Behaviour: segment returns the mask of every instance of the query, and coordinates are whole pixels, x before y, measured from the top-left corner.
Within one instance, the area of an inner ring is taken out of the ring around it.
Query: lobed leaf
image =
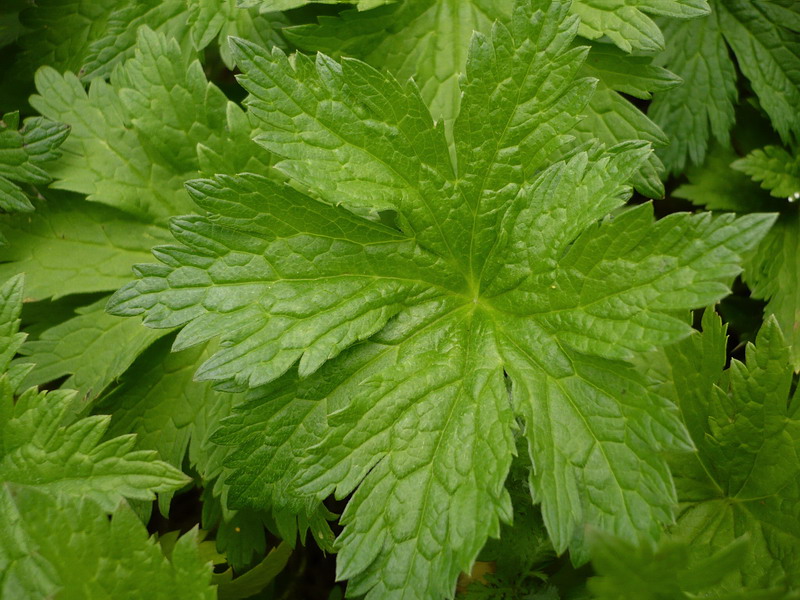
[[[660,55],[661,62],[683,79],[683,85],[665,92],[657,93],[647,113],[670,137],[670,144],[658,151],[670,174],[681,172],[689,160],[691,164],[703,164],[711,135],[726,148],[730,143],[730,130],[734,123],[734,104],[737,99],[736,70],[723,36],[719,14],[716,10],[711,14],[697,19],[667,22],[664,27],[667,43],[665,51]]]
[[[630,2],[623,0],[574,0],[572,11],[581,18],[580,34],[590,39],[596,39],[606,36],[625,52],[652,53],[661,50],[665,47],[664,37],[658,26],[648,15],[657,15],[683,19],[699,17],[709,13],[708,1],[704,0],[637,0]]]
[[[82,401],[75,391],[61,390],[48,393],[31,388],[14,401],[11,388],[3,380],[2,388],[0,428],[3,434],[0,450],[0,472],[5,482],[37,488],[48,494],[90,499],[110,513],[122,498],[153,500],[156,493],[174,491],[190,481],[177,469],[157,459],[154,452],[133,450],[134,436],[126,435],[102,441],[111,419],[107,416],[79,418],[75,415]]]
[[[39,95],[31,98],[32,105],[44,115],[57,116],[72,127],[72,133],[64,148],[64,156],[47,171],[55,180],[53,187],[85,194],[88,200],[107,204],[144,221],[164,224],[168,217],[190,211],[192,205],[182,186],[185,181],[200,174],[201,152],[207,162],[214,155],[224,155],[234,171],[264,171],[269,160],[249,139],[252,128],[242,111],[229,102],[217,87],[207,82],[199,62],[185,62],[175,41],[144,28],[140,32],[135,56],[115,72],[110,83],[96,79],[86,92],[78,78],[71,74],[61,75],[51,68],[40,69],[36,78]]]
[[[793,156],[786,150],[777,146],[767,146],[762,149],[756,149],[743,158],[732,163],[731,167],[747,174],[754,180],[760,183],[762,188],[769,190],[771,195],[777,197],[786,197],[791,203],[800,199],[800,155]]]
[[[568,548],[576,565],[589,559],[584,530],[589,525],[631,541],[657,538],[671,518],[676,496],[663,451],[690,449],[691,442],[670,399],[656,393],[626,361],[641,353],[688,336],[692,331],[679,312],[717,301],[740,270],[741,256],[757,244],[774,220],[774,215],[721,216],[677,214],[655,222],[649,205],[619,211],[631,191],[629,182],[651,152],[641,141],[576,152],[571,132],[594,87],[579,74],[586,51],[573,45],[578,23],[562,2],[543,4],[541,10],[519,1],[509,22],[473,37],[451,147],[416,90],[357,61],[267,53],[248,43],[236,42],[237,61],[262,133],[258,141],[279,157],[275,167],[315,196],[248,174],[190,183],[189,190],[207,216],[176,219],[172,231],[180,244],[157,249],[159,264],[138,266],[139,280],[120,290],[108,304],[114,315],[143,314],[150,327],[184,326],[175,343],[177,350],[221,337],[221,348],[199,371],[200,378],[218,381],[227,389],[258,386],[262,395],[237,410],[215,439],[243,447],[230,461],[231,501],[249,507],[353,494],[342,519],[344,529],[338,540],[338,577],[350,579],[349,593],[373,598],[450,597],[458,571],[467,570],[486,540],[511,518],[511,502],[503,486],[515,449],[514,432],[522,426],[531,460],[530,488],[558,553]],[[314,438],[297,478],[286,475]],[[283,416],[290,420],[285,429],[273,427]]]
[[[698,453],[681,461],[674,466],[682,506],[671,536],[708,552],[716,552],[745,533],[748,537],[745,559],[738,570],[725,579],[725,589],[733,591],[743,589],[784,590],[797,583],[800,532],[796,526],[800,500],[796,474],[800,468],[800,431],[798,427],[796,394],[791,390],[792,378],[788,347],[774,317],[767,318],[754,344],[747,344],[745,364],[734,359],[724,373],[726,335],[719,318],[708,310],[703,319],[703,332],[665,350],[674,392]]]

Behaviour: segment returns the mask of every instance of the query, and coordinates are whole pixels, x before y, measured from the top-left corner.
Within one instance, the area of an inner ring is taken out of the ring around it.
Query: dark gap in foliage
[[[323,502],[325,508],[336,515],[342,515],[352,495],[352,493],[346,497],[338,500],[332,495],[328,496]],[[336,520],[330,521],[330,527],[334,534],[338,537],[342,531],[343,527],[339,524],[338,517]]]
[[[39,390],[44,391],[53,391],[61,388],[66,381],[71,376],[68,374],[60,377],[52,381],[42,384],[38,385]],[[22,356],[23,362],[26,357]]]
[[[21,119],[37,114],[28,103],[28,97],[36,91],[32,79],[23,78],[19,69],[12,69],[11,66],[16,64],[20,53],[20,47],[16,44],[11,44],[0,49],[0,63],[3,67],[0,77],[0,115],[19,110]]]
[[[618,94],[637,108],[644,114],[647,114],[648,108],[651,102],[650,100],[640,98],[627,94],[623,92],[617,91]]]
[[[310,4],[290,10],[284,11],[284,15],[293,25],[316,24],[320,16],[335,16],[345,10],[354,10],[353,5],[340,5],[328,4],[310,3]]]
[[[747,343],[754,343],[763,319],[764,310],[766,305],[765,301],[752,298],[749,289],[739,276],[732,285],[732,293],[718,304],[717,311],[728,325],[728,340],[727,345],[728,355],[726,367],[730,365],[730,360],[735,359],[741,361],[745,361],[745,348]]]
[[[596,574],[590,563],[586,564],[576,569],[572,564],[568,554],[564,554],[545,571],[548,576],[548,583],[559,590],[562,598],[585,597],[585,584],[587,579]]]
[[[274,589],[281,592],[269,597],[278,600],[292,600],[296,599],[311,600],[328,600],[336,587],[344,588],[344,584],[335,584],[335,555],[324,553],[315,543],[309,543],[305,546],[298,544],[294,550],[287,566],[275,580]]]
[[[148,530],[151,534],[156,533],[162,535],[168,532],[178,530],[183,534],[199,524],[201,519],[202,507],[200,488],[193,487],[185,492],[174,496],[171,503],[169,518],[165,518],[158,510],[153,510],[151,517],[147,525]]]
[[[231,70],[226,66],[221,57],[218,46],[211,44],[204,50],[203,63],[203,68],[207,79],[215,84],[225,95],[231,101],[241,105],[247,94],[245,90],[240,86],[236,80],[236,76],[242,72],[237,68]]]

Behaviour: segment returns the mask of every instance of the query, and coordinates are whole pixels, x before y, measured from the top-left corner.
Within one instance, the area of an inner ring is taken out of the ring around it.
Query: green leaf
[[[214,582],[217,586],[218,598],[222,600],[236,600],[248,598],[258,593],[276,577],[285,567],[291,555],[291,546],[284,541],[280,545],[270,550],[266,557],[257,565],[240,576],[233,579],[230,571],[214,576]]]
[[[191,34],[187,23],[189,15],[186,0],[116,0],[116,4],[109,13],[105,27],[96,35],[89,47],[80,70],[81,80],[88,81],[98,77],[107,77],[113,74],[114,67],[132,58],[137,47],[141,45],[141,29],[153,30],[171,41],[181,57],[180,62],[172,64],[173,68],[179,65],[185,66],[192,58]],[[175,53],[171,47],[170,54]]]
[[[765,309],[765,315],[773,314],[790,343],[791,361],[795,371],[800,371],[800,291],[800,214],[796,207],[791,207],[776,223],[754,252],[747,257],[743,279],[750,288],[754,298],[769,300]]]
[[[14,28],[17,15],[10,15],[8,37],[21,33],[19,43],[23,49],[13,68],[13,72],[27,78],[40,66],[50,66],[61,72],[68,71],[78,74],[83,81],[110,76],[116,66],[133,57],[139,28],[146,27],[175,40],[181,48],[182,62],[188,63],[194,50],[202,50],[217,40],[220,52],[227,65],[232,66],[226,40],[228,35],[235,35],[267,45],[282,44],[277,31],[284,23],[284,18],[278,13],[259,15],[257,10],[244,10],[236,7],[236,0],[79,0],[43,0],[25,8],[19,15],[24,27],[18,33]],[[0,43],[4,34],[0,21]]]
[[[143,328],[137,319],[121,319],[107,314],[104,309],[108,299],[104,298],[77,311],[78,315],[46,331],[36,340],[27,343],[20,351],[36,365],[25,380],[26,386],[43,384],[69,375],[63,384],[65,388],[77,390],[91,398],[97,397],[131,365],[137,356],[159,338],[169,332],[164,330],[154,331]]]
[[[169,232],[164,228],[132,220],[122,212],[96,203],[88,203],[72,195],[47,192],[47,201],[37,203],[36,213],[8,216],[0,222],[0,233],[6,237],[8,244],[0,248],[0,281],[18,272],[26,272],[26,295],[31,299],[59,298],[71,294],[114,291],[130,280],[131,266],[150,257],[150,248],[169,239]]]
[[[719,10],[720,26],[727,42],[735,53],[740,70],[749,79],[762,107],[785,143],[789,142],[792,136],[800,136],[800,34],[800,6],[791,2],[784,9],[772,8],[772,3],[761,0],[726,0],[715,2],[714,6]]]
[[[13,371],[7,371],[9,362],[25,338],[25,334],[17,333],[23,297],[23,279],[21,275],[6,282],[0,290],[0,370],[0,476],[4,482],[36,487],[51,496],[66,495],[90,499],[110,513],[123,497],[142,500],[153,500],[156,492],[174,491],[190,480],[178,470],[156,459],[155,452],[133,451],[134,435],[125,435],[101,442],[110,420],[108,416],[78,418],[84,403],[75,391],[59,390],[48,393],[31,388],[15,399],[14,391],[18,386]]]
[[[734,123],[734,104],[737,99],[736,70],[723,37],[718,11],[698,19],[685,21],[671,20],[665,24],[664,31],[667,42],[665,51],[659,56],[659,61],[683,79],[683,85],[665,92],[657,93],[647,113],[669,136],[671,144],[657,151],[670,174],[682,172],[688,159],[697,166],[704,162],[711,134],[724,148],[730,145],[730,130]]]
[[[712,210],[725,210],[744,212],[771,209],[781,213],[775,224],[756,248],[745,256],[742,279],[749,287],[753,298],[767,300],[765,315],[773,314],[790,342],[792,364],[795,370],[800,370],[800,302],[800,286],[798,254],[800,231],[797,206],[783,200],[779,201],[771,197],[742,172],[746,169],[762,174],[770,181],[788,181],[782,178],[776,179],[756,167],[767,156],[755,151],[742,160],[730,149],[713,146],[703,167],[691,167],[688,171],[689,183],[680,186],[673,192],[676,197],[688,199],[694,203]]]
[[[672,142],[669,147],[659,152],[670,173],[680,173],[689,158],[693,164],[702,164],[711,134],[724,146],[729,146],[729,132],[734,122],[734,104],[736,100],[736,70],[727,47],[732,50],[741,71],[750,81],[760,103],[783,140],[788,143],[791,137],[800,135],[800,12],[797,3],[780,4],[762,0],[711,0],[713,14],[695,21],[671,22],[666,25],[667,49],[659,60],[686,81],[683,86],[657,95],[649,112],[654,121],[668,134]]]
[[[118,384],[105,394],[95,409],[97,413],[113,414],[108,436],[122,435],[128,433],[136,433],[138,448],[155,450],[164,461],[180,469],[191,443],[190,463],[209,485],[219,473],[224,452],[209,442],[210,433],[222,419],[230,414],[233,405],[240,400],[236,395],[214,391],[209,384],[193,381],[193,374],[210,353],[202,346],[175,353],[169,353],[173,338],[169,336],[153,343],[121,376]],[[171,498],[163,494],[158,498],[162,511],[166,515]]]
[[[264,172],[269,159],[249,138],[252,130],[245,115],[217,88],[207,82],[199,61],[185,63],[175,41],[143,28],[139,33],[136,56],[115,71],[110,83],[94,80],[87,93],[78,78],[71,74],[61,75],[48,67],[38,71],[36,79],[40,95],[31,98],[31,104],[44,115],[55,116],[72,126],[72,132],[64,147],[64,156],[47,170],[55,180],[53,186],[87,195],[88,200],[104,203],[147,221],[165,222],[169,216],[190,212],[193,207],[183,187],[184,181],[200,174],[199,152],[240,157],[229,162],[236,171]]]
[[[236,428],[249,428],[258,447],[268,426],[285,414],[305,442],[324,410],[327,422],[287,493],[317,498],[352,495],[342,519],[336,575],[350,580],[349,593],[374,598],[448,597],[459,572],[468,569],[489,536],[511,519],[511,503],[504,484],[515,448],[514,432],[523,424],[533,467],[529,480],[556,551],[569,549],[576,564],[588,560],[584,532],[588,524],[628,539],[657,538],[672,516],[674,489],[662,451],[690,447],[674,406],[624,362],[653,347],[679,340],[692,330],[679,313],[720,299],[739,270],[740,256],[759,241],[775,218],[771,215],[723,216],[677,214],[655,222],[649,204],[622,212],[630,181],[650,152],[642,142],[576,152],[570,133],[592,92],[592,82],[578,76],[587,50],[572,45],[578,22],[559,1],[538,10],[520,1],[508,26],[496,24],[490,37],[475,34],[461,87],[463,96],[453,127],[453,160],[441,126],[435,125],[417,89],[352,59],[293,57],[237,41],[236,52],[251,111],[260,121],[260,142],[280,157],[275,167],[317,198],[251,174],[190,183],[193,197],[208,216],[176,219],[172,227],[179,244],[157,249],[160,264],[138,266],[139,280],[121,289],[108,304],[114,315],[143,315],[151,327],[184,327],[174,344],[179,350],[220,336],[221,349],[199,369],[198,378],[218,381],[227,389],[272,385],[269,398],[236,416],[220,439],[247,447]],[[268,506],[280,492],[297,447],[290,431],[267,434],[272,450],[236,456],[233,469],[257,476],[233,501]]]
[[[581,18],[580,35],[593,40],[605,36],[625,52],[652,53],[661,50],[665,47],[664,37],[659,28],[647,15],[659,15],[683,19],[693,18],[705,15],[709,12],[708,0],[635,0],[631,2],[623,0],[575,0],[572,4],[572,12]]]
[[[23,300],[24,275],[19,274],[10,278],[0,286],[0,375],[7,372],[12,359],[16,354],[26,338],[25,333],[19,333],[20,317]]]
[[[237,0],[187,0],[189,13],[188,22],[191,33],[191,38],[195,49],[200,50],[208,46],[212,41],[217,40],[221,56],[225,65],[232,69],[234,64],[227,40],[230,35],[250,40],[264,47],[285,46],[285,42],[280,34],[280,29],[288,23],[282,13],[274,12],[259,15],[258,10],[237,8]]]
[[[22,51],[14,66],[26,79],[41,66],[49,65],[60,70],[69,70],[77,73],[81,68],[93,42],[105,31],[109,18],[115,9],[127,4],[127,0],[37,0],[36,4],[30,3],[20,12],[20,20],[24,29],[19,41]]]
[[[587,107],[586,118],[576,125],[577,139],[584,141],[598,139],[608,146],[631,140],[643,140],[649,142],[656,148],[668,144],[669,140],[657,125],[651,121],[622,94],[626,94],[641,99],[649,99],[653,93],[673,88],[680,83],[680,79],[665,69],[652,64],[650,58],[625,55],[622,51],[607,45],[593,44],[582,73],[598,80],[597,87]],[[664,189],[661,179],[663,165],[656,154],[652,153],[633,179],[634,186],[640,193],[653,198],[664,197]]]
[[[21,129],[19,129],[19,112],[5,114],[0,121],[0,211],[11,212],[28,212],[33,210],[33,206],[23,191],[13,181],[34,184],[47,184],[50,180],[48,173],[38,164],[54,160],[60,155],[58,148],[64,141],[69,133],[69,126],[39,117],[26,119]]]
[[[770,202],[770,198],[751,179],[740,172],[731,168],[731,164],[740,157],[731,149],[713,143],[702,166],[690,166],[686,171],[688,181],[674,190],[673,195],[678,198],[684,198],[696,205],[705,207],[709,210],[716,210],[740,212],[754,212],[767,208],[778,211],[782,206]]]
[[[311,374],[325,361],[349,345],[376,332],[401,309],[407,295],[424,290],[425,281],[416,274],[420,269],[434,281],[452,278],[436,271],[445,264],[415,247],[413,241],[384,226],[358,218],[347,211],[313,201],[287,187],[253,175],[193,182],[190,188],[200,204],[215,215],[208,217],[186,217],[173,220],[172,231],[179,240],[191,244],[194,253],[177,246],[158,247],[156,254],[179,269],[177,280],[168,267],[140,264],[136,270],[143,279],[118,291],[107,308],[114,314],[146,314],[145,321],[149,326],[170,327],[192,322],[178,334],[174,349],[186,348],[221,334],[224,347],[202,366],[197,375],[200,380],[230,380],[256,386],[278,377],[302,357],[300,373]],[[195,297],[191,303],[181,299],[188,293]],[[394,272],[390,277],[382,272],[386,266]],[[173,289],[169,282],[184,279]],[[212,272],[219,272],[222,278],[211,278]],[[278,222],[270,214],[282,215]]]
[[[207,384],[193,381],[194,372],[208,355],[207,349],[202,346],[170,354],[171,338],[167,337],[157,341],[124,373],[119,382],[102,400],[95,410],[99,412],[107,411],[113,415],[109,435],[120,435],[128,432],[137,434],[139,447],[155,450],[167,462],[177,467],[181,467],[194,431],[194,422],[200,418],[217,422],[229,414],[237,399],[235,395],[216,392]],[[206,475],[208,458],[200,451],[193,453],[192,463],[202,475]],[[203,439],[192,442],[199,449],[211,444]]]
[[[769,317],[764,323],[754,345],[747,344],[745,364],[734,359],[724,374],[726,335],[720,319],[709,310],[703,317],[703,332],[665,350],[674,393],[698,453],[684,457],[673,465],[681,504],[678,520],[671,532],[673,538],[691,544],[698,552],[715,553],[744,534],[748,536],[746,557],[737,571],[725,579],[725,585],[730,592],[747,588],[770,589],[796,585],[800,566],[800,530],[796,516],[800,508],[800,425],[797,396],[793,391],[789,349],[774,317]]]
[[[319,17],[319,24],[292,27],[285,30],[287,37],[302,49],[322,51],[335,56],[344,55],[357,57],[377,68],[386,68],[401,81],[413,77],[434,118],[443,120],[449,141],[452,136],[452,128],[461,100],[460,76],[465,71],[470,38],[474,30],[489,35],[493,21],[508,22],[512,5],[508,0],[485,0],[457,1],[408,0],[374,11],[344,11],[337,17]],[[648,57],[632,57],[606,44],[594,44],[580,74],[598,79],[597,89],[584,110],[586,118],[574,129],[580,142],[599,139],[608,146],[633,139],[650,141],[655,145],[666,145],[667,139],[657,126],[620,94],[624,93],[648,100],[651,93],[672,87],[680,81],[665,70],[651,65]],[[663,186],[660,180],[661,163],[653,154],[635,180],[636,189],[652,197],[663,197]]]
[[[592,563],[597,575],[589,579],[588,586],[595,598],[602,600],[640,599],[645,600],[673,600],[703,597],[718,597],[720,583],[742,563],[746,554],[746,538],[740,538],[720,548],[710,555],[695,552],[693,547],[686,543],[667,541],[655,548],[647,545],[639,546],[606,536],[593,537],[592,552]],[[725,598],[777,600],[785,596],[777,593],[752,595],[725,594]]]
[[[211,564],[204,564],[199,555],[195,532],[184,535],[176,544],[168,561],[162,553],[158,544],[148,537],[146,529],[128,506],[120,503],[110,520],[105,511],[89,499],[50,494],[42,491],[6,483],[0,491],[0,596],[23,600],[53,597],[94,599],[115,598],[150,598],[155,600],[188,597],[211,600],[217,596],[211,584]]]
[[[788,198],[791,203],[800,199],[800,155],[793,156],[786,150],[778,146],[767,146],[762,149],[756,149],[743,158],[732,163],[732,168],[744,172],[754,180],[760,183],[762,188],[769,190],[772,196]]]
[[[234,408],[234,414],[223,421],[223,427],[217,431],[212,439],[213,443],[232,447],[225,463],[231,472],[224,477],[224,483],[229,486],[230,506],[234,508],[263,508],[265,503],[274,511],[303,516],[307,519],[311,519],[319,506],[312,499],[295,493],[291,485],[305,458],[308,447],[314,444],[326,431],[326,403],[316,400],[297,400],[297,379],[285,377],[251,397],[243,404]],[[259,467],[257,473],[249,469],[251,465]]]
[[[352,56],[363,60],[376,68],[386,68],[401,82],[413,76],[434,119],[443,119],[449,129],[458,112],[460,102],[459,75],[464,72],[472,31],[490,32],[492,23],[498,19],[508,20],[512,4],[506,0],[444,0],[437,2],[430,0],[406,0],[372,11],[344,11],[336,17],[320,16],[318,25],[303,25],[285,29],[288,39],[302,49],[324,52],[332,56]]]
[[[3,435],[0,450],[0,475],[4,481],[35,487],[51,495],[62,494],[92,500],[110,513],[122,498],[153,500],[156,492],[171,492],[191,481],[177,469],[159,460],[155,452],[133,450],[135,435],[125,435],[101,442],[110,421],[110,416],[77,417],[83,402],[76,392],[59,390],[48,393],[31,388],[15,401],[10,388],[3,385],[0,414],[0,429]]]
[[[259,8],[262,12],[281,11],[293,9],[313,3],[322,4],[356,4],[359,10],[365,10],[395,1],[393,0],[237,0],[238,6],[242,8]]]

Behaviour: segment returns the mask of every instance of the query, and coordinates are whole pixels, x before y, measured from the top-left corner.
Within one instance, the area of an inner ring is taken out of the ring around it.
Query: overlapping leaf
[[[111,419],[107,415],[79,419],[74,416],[82,401],[76,392],[59,390],[47,393],[31,388],[14,401],[11,386],[2,385],[0,429],[3,433],[0,451],[0,475],[4,481],[34,487],[50,494],[59,494],[91,499],[110,513],[123,497],[151,501],[157,492],[173,491],[187,484],[190,480],[175,468],[157,459],[156,452],[133,450],[135,435],[126,435],[101,441]]]
[[[265,12],[288,10],[313,3],[311,0],[237,0],[240,7],[245,8],[256,7]],[[393,0],[313,0],[314,3],[325,4],[345,4],[356,5],[359,10],[365,10],[395,1]]]
[[[724,373],[726,330],[716,316],[709,310],[703,318],[703,332],[665,350],[669,366],[670,383],[698,453],[685,457],[674,465],[681,507],[677,523],[672,529],[672,536],[688,543],[698,551],[717,552],[737,538],[746,536],[746,556],[739,569],[725,579],[726,589],[732,592],[744,589],[781,589],[796,584],[800,570],[800,489],[797,482],[800,469],[800,429],[797,395],[792,389],[792,372],[789,349],[774,318],[768,318],[758,335],[755,346],[748,344],[745,363],[734,360]]]
[[[46,184],[51,180],[40,164],[59,157],[58,149],[70,132],[67,125],[39,117],[27,119],[19,130],[19,112],[5,114],[0,121],[0,212],[32,212],[33,207],[26,195],[14,182],[37,184]]]
[[[217,87],[207,82],[199,61],[185,62],[176,41],[143,28],[139,35],[136,56],[115,72],[110,83],[95,79],[87,93],[77,77],[46,68],[37,73],[38,96],[31,98],[31,104],[44,115],[56,116],[71,126],[72,134],[64,146],[64,156],[48,170],[55,180],[53,187],[86,194],[89,200],[105,203],[148,221],[163,222],[167,217],[191,210],[191,204],[182,187],[184,181],[198,175],[203,157],[224,156],[239,170],[262,172],[270,159],[249,140],[252,129],[245,114],[228,100]]]
[[[29,300],[55,299],[71,294],[105,292],[118,288],[130,279],[131,265],[146,259],[152,246],[168,241],[169,234],[165,227],[133,220],[121,211],[95,203],[89,203],[73,195],[46,191],[45,199],[37,203],[35,215],[23,214],[5,217],[0,224],[0,230],[9,242],[0,251],[0,280],[10,278],[14,273],[25,272],[27,277],[26,294]]]
[[[616,539],[596,536],[593,545],[593,566],[597,574],[587,582],[593,598],[600,600],[686,600],[699,597],[724,597],[730,600],[743,600],[747,598],[763,600],[779,600],[784,597],[781,593],[753,595],[742,590],[726,591],[720,587],[725,578],[734,573],[746,557],[746,538],[741,538],[710,553],[706,551],[700,552],[688,544],[668,541],[655,548],[648,545],[639,547]]]
[[[733,168],[748,174],[752,179],[760,183],[762,188],[769,190],[772,196],[787,198],[791,203],[800,200],[800,154],[793,156],[785,149],[778,146],[767,146],[762,149],[756,149],[743,158],[738,160],[731,164]]]
[[[733,53],[742,72],[749,80],[763,108],[769,116],[773,126],[785,142],[800,134],[800,11],[796,2],[771,2],[760,0],[711,0],[712,14],[696,21],[672,21],[665,29],[667,36],[667,49],[662,59],[666,67],[678,74],[685,82],[683,87],[657,94],[649,114],[668,135],[672,141],[670,148],[659,151],[670,173],[683,170],[687,157],[695,164],[702,163],[711,134],[725,146],[729,141],[729,132],[734,122],[733,105],[736,99],[736,74],[728,46]]]
[[[676,214],[655,223],[648,205],[609,216],[631,192],[626,184],[648,156],[647,146],[629,143],[606,151],[596,147],[551,165],[572,145],[571,131],[590,98],[593,82],[577,77],[587,50],[572,46],[578,23],[561,3],[542,3],[540,11],[520,2],[509,25],[496,24],[490,37],[475,33],[461,86],[464,95],[453,128],[454,162],[441,125],[435,125],[414,83],[402,84],[358,61],[285,56],[238,41],[235,52],[251,110],[260,120],[260,143],[280,157],[275,166],[316,198],[252,174],[193,182],[188,188],[207,216],[174,219],[173,232],[180,244],[155,251],[162,264],[138,266],[139,280],[117,293],[108,306],[114,314],[142,314],[152,327],[185,326],[174,344],[180,349],[220,336],[222,348],[201,367],[198,376],[234,387],[273,385],[274,394],[251,409],[270,423],[278,412],[293,422],[267,442],[245,410],[222,435],[227,443],[271,443],[276,452],[237,457],[234,468],[258,477],[249,489],[241,476],[240,501],[268,505],[286,488],[301,496],[353,495],[342,518],[345,528],[339,539],[338,577],[350,579],[349,593],[374,598],[450,596],[457,572],[467,569],[489,535],[498,535],[500,521],[510,519],[511,504],[503,485],[515,447],[512,433],[522,418],[532,460],[531,487],[557,552],[570,548],[577,563],[587,560],[584,527],[589,524],[629,539],[656,537],[670,517],[675,493],[661,450],[690,446],[671,402],[653,393],[624,361],[642,351],[686,336],[691,330],[676,312],[720,299],[739,270],[739,256],[761,238],[774,218]],[[293,427],[304,444],[317,435],[301,477],[287,481],[285,469],[297,455]],[[327,413],[327,429],[316,433],[317,410]]]
[[[648,15],[657,15],[685,19],[695,18],[707,14],[709,9],[707,0],[671,0],[667,1],[653,0],[576,0],[573,5],[573,13],[579,16],[581,20],[580,34],[590,39],[596,39],[606,36],[622,49],[628,52],[634,50],[638,53],[653,53],[666,47],[664,37],[658,26]]]
[[[385,68],[402,81],[413,76],[434,117],[443,119],[448,133],[459,110],[461,91],[458,81],[466,66],[469,41],[474,30],[488,34],[495,20],[507,21],[513,5],[512,0],[481,0],[459,1],[406,0],[371,12],[345,11],[337,17],[320,17],[319,24],[287,28],[286,36],[302,49],[322,51],[332,56],[355,56],[377,68]],[[657,126],[620,94],[622,93],[645,99],[653,92],[671,88],[680,81],[665,70],[652,65],[647,57],[631,57],[607,44],[594,44],[581,75],[598,78],[598,87],[584,111],[587,117],[575,131],[580,141],[599,139],[608,145],[629,140],[644,140],[657,145],[666,145],[667,139]],[[663,196],[663,188],[659,176],[662,168],[659,160],[653,154],[635,179],[636,188],[653,198]]]
[[[746,270],[743,277],[755,298],[768,300],[765,315],[774,314],[781,328],[787,331],[786,337],[791,341],[791,358],[795,371],[800,371],[800,295],[800,270],[798,269],[800,253],[800,213],[796,207],[790,205],[755,251],[748,256],[744,265]]]
[[[27,385],[39,385],[68,376],[65,382],[67,388],[77,390],[92,398],[98,396],[130,366],[138,355],[156,340],[169,332],[142,330],[141,323],[136,320],[116,318],[105,313],[104,308],[108,299],[104,298],[78,310],[76,316],[47,330],[36,340],[28,342],[20,351],[28,357],[24,360],[35,365],[25,380]]]
[[[139,519],[127,505],[120,503],[109,520],[107,513],[91,500],[67,496],[55,496],[42,491],[5,483],[0,492],[0,596],[23,600],[36,600],[46,597],[67,597],[91,600],[107,598],[151,598],[156,600],[186,597],[208,600],[216,598],[216,590],[211,585],[211,565],[202,560],[198,551],[195,532],[185,535],[176,543],[168,560],[157,543],[148,537],[146,529]]]
[[[753,297],[768,301],[765,314],[773,314],[791,345],[791,359],[795,370],[800,370],[800,279],[800,266],[797,249],[800,242],[800,214],[792,196],[778,200],[768,194],[740,170],[731,169],[732,165],[743,167],[742,159],[732,150],[714,146],[708,156],[706,162],[702,167],[694,167],[688,170],[689,183],[676,188],[675,195],[712,210],[733,211],[743,213],[768,209],[781,212],[778,220],[755,250],[745,257],[743,279],[750,288]],[[779,185],[791,180],[782,177],[775,180]],[[750,162],[756,172],[763,173],[756,163]]]
[[[18,389],[22,379],[30,369],[29,365],[11,365],[11,361],[25,340],[26,334],[19,332],[20,318],[22,306],[24,276],[17,275],[4,282],[0,289],[0,375],[5,374],[6,380],[3,387],[9,387],[12,393]]]
[[[174,490],[186,484],[188,480],[180,471],[158,460],[153,452],[133,451],[134,436],[128,435],[101,442],[110,420],[108,416],[78,418],[81,400],[74,391],[39,392],[33,387],[15,399],[15,392],[19,385],[18,367],[8,370],[10,360],[26,336],[17,332],[23,296],[23,277],[19,276],[5,283],[0,290],[0,411],[0,475],[3,481],[36,487],[52,494],[62,494],[91,498],[109,512],[124,497],[147,500],[155,498],[155,493]]]
[[[189,8],[188,23],[194,48],[199,50],[207,47],[213,40],[217,39],[220,54],[224,62],[229,68],[233,68],[233,61],[227,40],[230,35],[250,40],[264,47],[284,46],[285,42],[278,32],[287,22],[281,13],[275,12],[260,14],[256,11],[237,7],[237,0],[187,0]]]
[[[66,294],[114,290],[130,277],[131,266],[169,235],[165,228],[167,217],[193,209],[182,182],[205,172],[266,171],[270,156],[249,139],[253,128],[247,114],[227,100],[218,88],[208,82],[198,61],[184,61],[177,43],[144,28],[140,33],[136,56],[117,69],[110,83],[96,79],[87,92],[76,77],[45,68],[38,73],[39,96],[31,100],[43,114],[57,115],[71,126],[72,135],[64,147],[64,156],[48,165],[55,187],[89,195],[88,199],[110,206],[88,206],[73,197],[54,196],[30,219],[7,219],[1,228],[16,244],[0,250],[0,272],[28,271],[33,299],[57,298]],[[99,301],[25,347],[36,367],[27,380],[29,385],[45,383],[69,374],[68,386],[95,397],[126,370],[143,350],[161,335],[143,334],[136,322],[103,315],[104,301]],[[72,276],[65,281],[65,264],[69,264]]]
[[[683,79],[683,85],[667,92],[657,93],[647,113],[670,136],[670,145],[658,151],[670,173],[680,172],[686,165],[687,158],[694,164],[702,164],[705,158],[709,139],[713,135],[724,147],[730,144],[730,130],[734,123],[734,104],[737,98],[735,67],[721,31],[718,13],[687,21],[670,20],[663,29],[669,43],[658,59]]]
[[[218,39],[222,58],[231,66],[225,37],[234,35],[269,45],[282,43],[277,32],[284,23],[281,14],[259,14],[258,10],[237,8],[235,0],[58,0],[42,0],[22,7],[19,17],[23,25],[19,42],[23,52],[12,67],[16,74],[28,76],[40,66],[50,66],[60,71],[72,71],[86,81],[99,77],[108,77],[116,66],[133,57],[139,28],[147,27],[177,41],[186,59],[193,50],[202,50]]]

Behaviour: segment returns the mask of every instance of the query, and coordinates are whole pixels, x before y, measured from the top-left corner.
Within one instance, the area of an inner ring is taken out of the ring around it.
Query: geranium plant
[[[800,593],[800,408],[795,391],[800,352],[798,232],[800,103],[800,7],[784,0],[647,0],[598,4],[587,0],[378,0],[309,2],[258,0],[15,1],[0,9],[3,90],[0,99],[0,464],[0,598],[414,598],[790,598]]]

